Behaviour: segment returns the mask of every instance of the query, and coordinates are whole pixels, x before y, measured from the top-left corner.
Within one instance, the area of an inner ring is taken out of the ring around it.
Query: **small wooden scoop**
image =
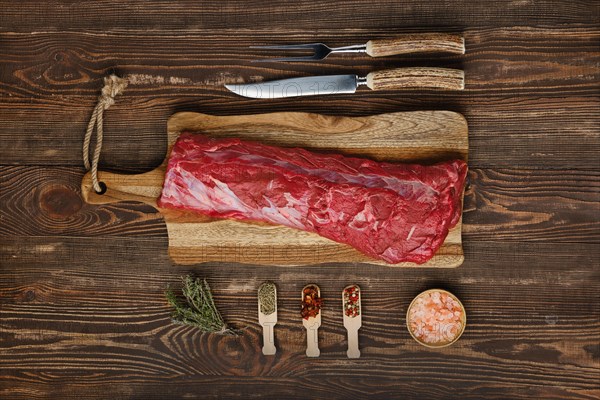
[[[277,314],[277,292],[275,287],[275,311],[272,313],[267,315],[262,312],[261,307],[260,297],[259,296],[258,309],[258,315],[259,323],[263,328],[263,344],[262,351],[264,355],[273,355],[276,353],[276,349],[274,341],[274,327],[277,323],[278,319]],[[258,291],[260,294],[261,290],[270,282],[264,282],[261,286]]]
[[[318,330],[321,325],[321,310],[320,310],[316,317],[311,317],[307,319],[303,319],[303,325],[307,331],[307,344],[306,355],[309,357],[320,357],[320,351],[318,345]],[[317,290],[319,298],[321,296],[319,286],[312,284],[310,284],[305,286],[302,290],[301,298],[304,302],[304,290],[308,287],[315,287]]]
[[[358,331],[362,325],[362,317],[361,294],[360,288],[356,285],[349,285],[342,290],[342,303],[344,327],[346,328],[348,337],[348,347],[347,354],[348,358],[359,358],[360,354],[358,338]],[[358,315],[354,316],[349,316],[346,312],[347,306],[345,296],[345,291],[353,287],[357,288],[358,300]]]

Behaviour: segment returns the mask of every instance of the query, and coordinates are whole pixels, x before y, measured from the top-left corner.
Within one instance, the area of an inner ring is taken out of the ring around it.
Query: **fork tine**
[[[275,58],[256,60],[252,60],[252,62],[296,62],[320,60],[326,57],[330,51],[323,43],[311,43],[309,44],[281,45],[255,46],[250,46],[250,48],[260,49],[283,50],[312,50],[313,54],[305,56],[285,57]]]
[[[251,62],[287,62],[306,61],[317,60],[321,58],[314,55],[310,55],[312,56],[298,57],[291,57],[273,58],[267,59],[251,60]]]
[[[316,49],[318,45],[319,47],[322,43],[311,43],[309,44],[304,44],[282,45],[278,45],[256,46],[249,46],[249,48],[260,49],[278,49],[282,50],[305,49]]]

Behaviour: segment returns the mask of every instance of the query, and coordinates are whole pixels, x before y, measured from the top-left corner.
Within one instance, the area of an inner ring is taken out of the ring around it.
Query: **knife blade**
[[[319,76],[284,79],[264,82],[243,84],[225,84],[227,89],[241,96],[250,98],[269,99],[304,96],[351,93],[355,93],[359,86],[365,85],[374,90],[388,90],[408,88],[423,88],[457,90],[464,90],[464,71],[446,68],[413,67],[415,68],[402,68],[373,72],[364,77],[352,74]]]
[[[326,76],[306,77],[276,80],[258,83],[225,85],[226,88],[235,93],[244,97],[255,98],[279,98],[303,96],[326,94],[354,93],[360,83],[358,75],[328,75]]]

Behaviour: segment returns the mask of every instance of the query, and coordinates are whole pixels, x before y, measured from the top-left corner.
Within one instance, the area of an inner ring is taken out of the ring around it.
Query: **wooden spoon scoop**
[[[318,345],[318,330],[321,325],[321,309],[315,317],[310,317],[306,319],[303,318],[303,325],[307,331],[307,344],[306,355],[309,357],[319,357],[320,351]],[[319,299],[321,295],[320,293],[320,289],[317,285],[311,284],[305,286],[302,290],[301,298],[304,303],[304,290],[307,288],[312,287],[316,288]]]
[[[358,285],[349,285],[342,290],[342,303],[344,327],[346,328],[348,337],[348,347],[347,354],[348,358],[359,358],[360,354],[358,338],[358,331],[362,325],[361,291]],[[355,288],[353,292],[356,295],[352,298],[346,295],[346,291],[352,288]],[[352,311],[353,309],[357,309],[357,313]]]
[[[275,285],[269,282],[265,282],[260,287],[258,291],[259,295],[258,308],[259,323],[263,328],[263,344],[262,351],[264,355],[272,355],[276,354],[276,349],[274,341],[274,327],[277,323],[278,319],[277,314],[277,293]],[[273,285],[275,309],[271,314],[265,314],[261,306],[261,292],[267,288],[267,285]]]

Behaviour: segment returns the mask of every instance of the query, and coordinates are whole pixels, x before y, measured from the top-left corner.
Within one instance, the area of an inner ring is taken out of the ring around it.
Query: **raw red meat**
[[[332,154],[320,154],[297,148],[282,148],[230,138],[218,139],[199,134],[182,133],[173,147],[168,164],[163,190],[158,202],[160,207],[193,210],[208,216],[270,222],[316,233],[340,243],[345,243],[370,256],[391,263],[407,262],[423,263],[430,259],[445,240],[449,229],[457,223],[461,215],[461,203],[467,168],[465,161],[456,160],[425,166],[414,164],[394,164]]]

